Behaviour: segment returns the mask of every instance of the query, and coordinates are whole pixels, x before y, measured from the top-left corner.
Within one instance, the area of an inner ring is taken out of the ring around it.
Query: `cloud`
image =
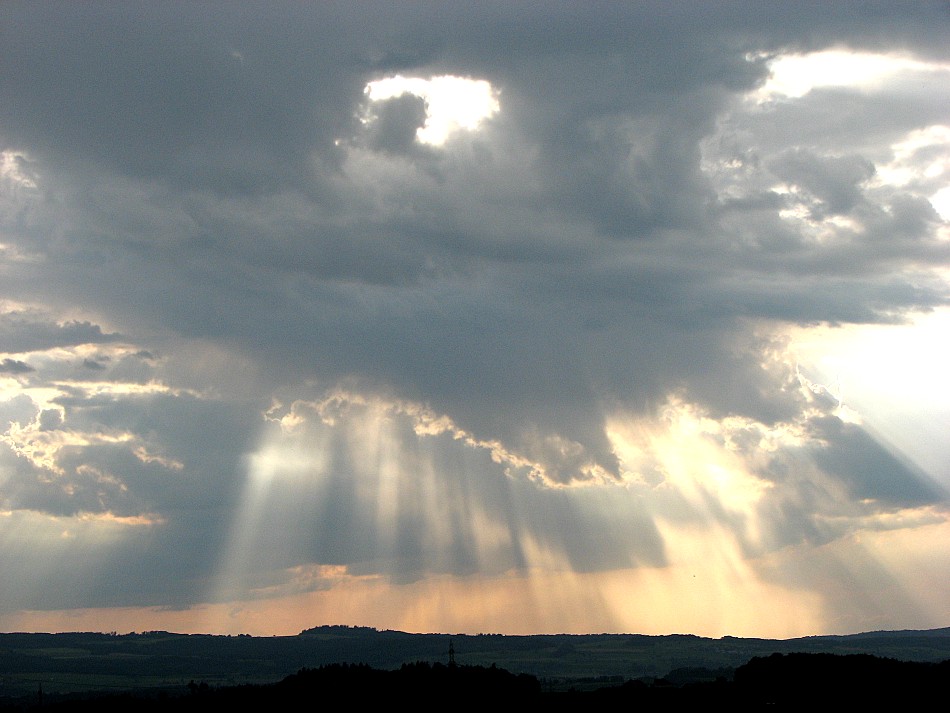
[[[332,588],[336,572],[408,585],[428,578],[550,571],[593,574],[678,567],[702,530],[737,558],[769,557],[784,548],[837,542],[899,513],[938,507],[946,495],[929,477],[869,434],[796,363],[788,334],[811,325],[897,324],[950,303],[946,222],[933,204],[947,180],[945,7],[838,7],[654,4],[555,5],[542,12],[522,3],[481,3],[432,13],[424,6],[250,5],[240,13],[195,6],[6,5],[0,88],[0,318],[1,508],[13,512],[5,533],[38,521],[44,529],[109,535],[80,604],[169,601],[175,605]],[[441,101],[447,91],[478,100],[471,114],[449,115]],[[880,71],[858,83],[829,70],[857,60]],[[45,554],[53,564],[72,550],[50,536]],[[42,606],[79,605],[66,594],[48,594]],[[22,588],[10,606],[28,606],[29,590]]]
[[[27,314],[13,311],[0,315],[0,336],[8,353],[22,353],[45,350],[55,347],[65,347],[85,344],[104,343],[117,340],[120,335],[103,333],[100,326],[86,321],[69,321],[62,323],[56,323],[35,319]]]
[[[8,358],[4,358],[0,366],[0,372],[15,374],[24,374],[35,370],[26,363],[25,362]]]
[[[369,143],[372,150],[400,153],[406,152],[416,145],[417,132],[426,122],[425,100],[407,93],[402,95],[377,101],[374,113],[367,121],[372,127]]]
[[[816,218],[847,213],[853,210],[864,194],[860,186],[874,176],[874,164],[858,156],[840,156],[821,158],[800,150],[795,150],[775,159],[770,167],[773,173],[788,184],[809,192],[819,203],[811,209],[812,216]]]

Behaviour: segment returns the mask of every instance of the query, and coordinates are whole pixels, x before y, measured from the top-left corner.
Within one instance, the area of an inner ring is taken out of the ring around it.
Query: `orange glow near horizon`
[[[419,633],[501,633],[511,635],[555,633],[692,633],[714,637],[727,634],[783,638],[819,633],[820,627],[810,614],[807,601],[775,607],[775,587],[748,588],[741,596],[705,590],[685,568],[646,572],[637,570],[591,574],[548,572],[495,577],[433,578],[407,585],[390,585],[380,580],[349,582],[327,590],[277,598],[197,606],[179,610],[155,607],[18,612],[0,617],[0,627],[7,631],[116,631],[120,633],[150,630],[213,634],[294,635],[304,629],[323,624],[357,625]],[[783,613],[764,629],[753,618],[774,607]],[[720,605],[728,598],[731,614],[710,617],[710,610]]]
[[[198,605],[187,608],[137,607],[51,611],[20,611],[0,616],[0,629],[7,631],[116,631],[120,633],[153,630],[209,634],[294,635],[315,625],[339,624],[422,633],[497,633],[516,635],[552,633],[635,633],[656,635],[686,633],[716,638],[724,635],[781,639],[824,634],[846,634],[869,630],[857,609],[869,607],[835,584],[835,577],[850,569],[849,577],[857,577],[871,563],[890,573],[877,590],[880,629],[920,628],[921,620],[936,628],[950,620],[950,605],[941,594],[950,572],[950,519],[945,517],[920,529],[874,531],[814,549],[790,549],[756,560],[737,559],[727,533],[668,528],[663,532],[679,560],[670,565],[590,573],[546,571],[512,572],[496,576],[433,577],[397,586],[380,577],[353,577],[340,568],[320,568],[316,575],[331,583],[329,588],[270,598]],[[805,569],[826,586],[781,584],[783,570],[789,578]]]
[[[343,624],[416,632],[529,634],[600,632],[782,638],[866,630],[869,619],[884,627],[914,628],[912,622],[929,621],[938,627],[950,619],[950,607],[941,595],[949,575],[950,517],[937,506],[855,519],[853,534],[819,546],[768,548],[761,505],[771,486],[754,475],[741,451],[731,444],[731,433],[758,429],[759,449],[799,436],[793,427],[714,421],[690,404],[673,399],[658,420],[615,419],[608,428],[625,473],[622,482],[583,487],[611,488],[602,498],[584,499],[585,507],[622,508],[645,502],[661,539],[665,564],[586,572],[573,571],[561,543],[535,538],[528,529],[511,530],[475,507],[467,509],[481,566],[516,536],[527,566],[523,568],[456,576],[431,572],[410,583],[395,583],[383,574],[358,575],[341,565],[306,564],[271,574],[272,583],[248,590],[248,556],[273,499],[287,496],[273,487],[287,478],[299,488],[321,456],[298,451],[296,435],[285,441],[276,433],[249,463],[247,490],[227,555],[206,602],[178,610],[158,607],[15,612],[0,616],[0,629],[9,630],[174,631],[184,633],[291,635],[320,624]],[[410,502],[414,514],[434,535],[445,522],[453,490],[441,490],[422,448],[411,450],[411,460],[390,430],[388,417],[372,408],[349,426],[349,438],[369,439],[353,476],[374,506],[380,534],[391,533],[400,503]],[[859,602],[850,592],[856,583],[858,590],[878,593]],[[447,554],[437,548],[428,554],[436,568]],[[387,543],[379,540],[380,556],[385,558]],[[418,480],[406,478],[407,462]],[[583,517],[594,518],[597,513],[579,510]]]
[[[535,538],[527,528],[510,529],[477,508],[461,508],[471,520],[481,570],[468,577],[430,572],[409,583],[395,583],[383,574],[356,574],[343,565],[305,564],[271,574],[272,583],[249,589],[249,559],[255,538],[287,496],[273,487],[286,479],[299,488],[321,457],[297,451],[298,441],[275,435],[249,463],[245,500],[231,538],[232,546],[204,603],[178,609],[151,607],[11,612],[0,616],[0,629],[8,631],[130,631],[167,630],[183,633],[291,635],[320,624],[341,624],[416,632],[530,634],[598,632],[780,638],[868,630],[868,620],[883,628],[914,628],[921,620],[940,627],[950,620],[950,606],[943,595],[950,576],[950,516],[937,506],[867,516],[852,523],[852,534],[819,546],[805,544],[770,551],[759,505],[771,487],[756,477],[730,439],[731,428],[746,432],[761,425],[711,420],[693,405],[673,399],[658,420],[615,419],[608,428],[625,473],[622,482],[583,487],[605,489],[603,498],[586,498],[578,516],[596,519],[594,508],[631,508],[645,501],[662,543],[665,564],[586,572],[574,571],[560,542]],[[380,413],[370,409],[349,431],[369,440],[354,476],[374,504],[380,535],[391,533],[400,502],[410,502],[415,516],[436,536],[450,509],[459,507],[433,474],[424,448],[414,449],[410,460]],[[81,525],[85,535],[159,522],[128,518],[76,518],[69,530]],[[489,566],[515,537],[527,566],[502,572]],[[773,441],[798,438],[792,426],[761,430],[760,450]],[[430,564],[437,567],[448,553],[435,547]],[[58,532],[53,551],[62,553],[67,532]],[[416,480],[406,478],[407,463],[411,464]],[[379,540],[380,557],[386,557],[386,542]],[[852,592],[874,592],[862,600]]]

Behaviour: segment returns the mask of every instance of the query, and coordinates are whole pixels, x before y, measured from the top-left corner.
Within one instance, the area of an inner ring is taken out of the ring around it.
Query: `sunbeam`
[[[0,626],[105,625],[229,633],[293,633],[321,624],[502,633],[621,631],[781,636],[947,624],[950,494],[950,261],[947,13],[943,2],[818,4],[696,3],[371,3],[371,9],[343,3],[268,3],[208,10],[205,4],[1,3],[0,96]]]

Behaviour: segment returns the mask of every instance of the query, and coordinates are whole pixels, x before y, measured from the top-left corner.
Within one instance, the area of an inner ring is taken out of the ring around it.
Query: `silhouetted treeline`
[[[48,697],[45,701],[35,700],[12,702],[0,706],[2,711],[45,711],[65,713],[84,711],[107,713],[132,710],[144,713],[173,710],[180,712],[193,711],[235,710],[310,709],[316,702],[337,701],[355,705],[391,705],[395,703],[411,704],[415,710],[451,707],[460,702],[483,704],[493,701],[530,703],[542,693],[538,678],[525,674],[514,674],[496,667],[458,666],[417,662],[393,671],[376,669],[364,664],[335,664],[302,670],[274,684],[215,687],[193,681],[176,694],[149,692],[114,694],[94,694]]]
[[[732,710],[802,710],[810,706],[822,707],[828,705],[850,710],[865,706],[874,709],[889,705],[904,710],[915,710],[940,699],[950,675],[950,660],[937,663],[899,661],[860,654],[848,655],[796,653],[776,654],[765,657],[756,657],[735,670],[731,680],[721,676],[714,681],[676,685],[665,679],[658,679],[648,684],[642,681],[630,681],[618,687],[601,689],[592,693],[604,702],[635,703],[643,710],[658,710],[671,706],[682,708],[716,703]]]
[[[950,675],[950,660],[939,663],[906,662],[866,655],[792,654],[753,658],[727,678],[680,684],[666,679],[634,680],[589,691],[547,691],[537,677],[525,674],[514,674],[497,667],[461,666],[416,662],[391,671],[372,668],[364,664],[338,664],[303,669],[275,684],[216,687],[192,681],[182,691],[137,694],[62,696],[1,704],[2,711],[46,711],[72,713],[77,711],[157,713],[174,709],[179,712],[237,709],[307,709],[332,700],[349,705],[410,705],[415,711],[454,707],[523,704],[543,705],[547,710],[572,710],[594,706],[634,706],[640,711],[680,709],[695,706],[727,705],[730,710],[800,710],[806,706],[879,707],[893,705],[908,711],[940,699]]]
[[[879,706],[892,703],[907,711],[940,699],[950,678],[950,660],[934,663],[900,661],[860,654],[848,655],[790,653],[774,654],[765,658],[755,658],[735,671],[734,686],[754,699],[800,705],[815,702],[852,706],[856,704]]]

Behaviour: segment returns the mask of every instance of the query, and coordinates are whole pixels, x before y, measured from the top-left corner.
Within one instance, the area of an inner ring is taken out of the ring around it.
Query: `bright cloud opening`
[[[769,62],[771,77],[757,93],[758,100],[763,101],[777,97],[800,98],[817,87],[855,87],[871,90],[877,88],[898,73],[919,72],[935,72],[950,73],[950,65],[925,62],[901,55],[865,53],[839,49],[835,49],[812,53],[780,55]]]
[[[946,488],[950,488],[950,471],[947,466],[950,450],[946,441],[947,430],[950,425],[950,409],[947,405],[945,395],[950,392],[950,379],[946,367],[950,354],[950,310],[940,310],[918,316],[905,325],[861,325],[834,327],[823,326],[801,330],[793,340],[793,346],[803,366],[835,393],[841,402],[857,412],[863,421],[887,442],[898,449]]]
[[[418,130],[416,136],[421,143],[437,146],[442,145],[453,132],[460,130],[475,130],[484,121],[490,118],[499,111],[498,93],[488,81],[445,75],[427,79],[397,75],[367,83],[365,92],[371,102],[384,101],[408,94],[423,98],[426,106],[426,121]]]

